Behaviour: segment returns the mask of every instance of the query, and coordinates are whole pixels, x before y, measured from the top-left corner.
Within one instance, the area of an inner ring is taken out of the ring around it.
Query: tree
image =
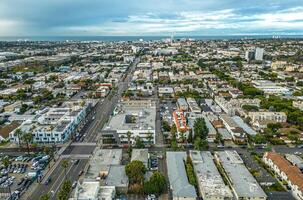
[[[144,143],[143,142],[139,136],[137,136],[135,142],[135,148],[139,148],[140,149],[145,147]]]
[[[30,132],[23,134],[22,139],[25,143],[26,143],[27,147],[28,154],[30,154],[30,146],[28,146],[32,143],[33,137],[33,136],[31,132]]]
[[[134,160],[132,161],[126,165],[125,170],[127,176],[128,176],[130,184],[137,184],[142,185],[142,184],[144,180],[144,175],[146,171],[145,165],[140,161],[136,160]]]
[[[50,195],[48,194],[44,194],[40,196],[39,200],[50,200]]]
[[[70,180],[65,180],[63,183],[61,188],[57,196],[57,200],[68,200],[70,192],[72,188],[72,184]]]
[[[207,148],[208,144],[207,140],[202,140],[201,138],[197,138],[196,140],[195,138],[194,144],[194,148],[197,150],[201,150],[205,148]]]
[[[202,138],[200,139],[205,140],[207,137],[209,131],[206,125],[204,118],[197,118],[194,123],[194,136],[195,140],[197,138]]]
[[[4,156],[6,157],[2,158],[2,164],[5,165],[3,166],[7,168],[11,162],[10,161],[9,157],[8,156]]]
[[[133,134],[131,131],[127,131],[126,135],[127,135],[128,144],[129,148],[131,146],[130,143],[131,138]]]
[[[64,169],[65,177],[66,178],[67,173],[67,169],[69,165],[69,164],[68,160],[63,160],[61,165]]]
[[[18,145],[20,148],[21,142],[20,144],[21,137],[23,133],[21,129],[19,127],[15,132],[16,137],[17,135],[18,141]]]
[[[151,144],[153,143],[153,137],[154,139],[153,134],[152,132],[148,132],[147,135],[147,139],[150,145]]]
[[[164,175],[159,172],[154,172],[152,176],[151,175],[150,180],[145,182],[143,186],[143,192],[146,194],[161,194],[164,190],[165,192],[166,184],[167,186],[166,180]]]
[[[172,129],[171,128],[168,122],[167,121],[163,121],[162,123],[162,127],[164,131],[164,132],[168,132]]]

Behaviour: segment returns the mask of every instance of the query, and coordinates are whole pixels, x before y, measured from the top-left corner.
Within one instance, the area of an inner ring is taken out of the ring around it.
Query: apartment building
[[[271,112],[267,111],[269,112],[249,112],[247,116],[251,118],[251,124],[258,128],[266,128],[268,123],[282,123],[287,121],[287,115],[283,112]]]
[[[299,200],[303,200],[303,175],[299,168],[293,165],[289,162],[281,155],[277,153],[273,152],[266,152],[263,157],[263,160],[282,180],[286,181],[291,190],[294,197]]]

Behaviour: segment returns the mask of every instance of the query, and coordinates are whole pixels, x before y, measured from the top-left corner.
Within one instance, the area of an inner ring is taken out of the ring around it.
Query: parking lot
[[[34,181],[38,181],[42,172],[48,164],[49,160],[49,156],[41,155],[37,156],[20,156],[16,157],[8,156],[1,156],[0,175],[0,199],[6,199],[10,196],[10,200],[18,199],[22,194]]]

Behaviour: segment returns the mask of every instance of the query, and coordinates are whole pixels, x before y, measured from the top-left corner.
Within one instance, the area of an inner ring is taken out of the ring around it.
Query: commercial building
[[[71,200],[101,200],[100,195],[100,183],[97,181],[86,181],[82,183],[78,183],[72,198],[69,199]]]
[[[148,149],[134,149],[132,150],[131,161],[136,160],[140,161],[144,164],[147,169],[148,167],[148,157],[149,157],[148,153]]]
[[[139,137],[144,143],[149,144],[155,144],[155,132],[156,110],[156,106],[154,101],[148,100],[131,100],[129,101],[122,102],[114,109],[114,114],[109,121],[102,131],[103,139],[110,139],[114,141],[119,144],[128,144],[128,139],[130,139],[131,144],[134,144],[137,137]]]
[[[170,188],[172,191],[173,200],[196,200],[197,197],[196,192],[194,186],[193,186],[189,184],[185,168],[184,161],[186,160],[187,156],[186,152],[167,152],[166,155],[167,159],[166,159],[168,171],[168,176],[169,180]]]
[[[84,176],[86,180],[100,180],[100,179],[105,177],[109,174],[110,168],[111,166],[116,165],[120,165],[122,160],[122,149],[98,149],[100,148],[96,149],[92,157],[89,162],[89,167],[86,174]]]
[[[217,169],[215,164],[213,155],[208,151],[190,151],[190,156],[192,160],[193,165],[197,180],[198,184],[199,192],[203,199],[206,200],[224,200],[233,199],[233,195],[231,191],[227,185],[226,186],[218,170]]]
[[[267,199],[267,196],[253,176],[250,173],[244,164],[239,154],[235,151],[216,151],[215,154],[215,159],[218,164],[222,167],[225,173],[225,177],[226,177],[231,188],[236,198],[236,199],[243,200],[245,199],[250,200],[263,200]]]
[[[277,153],[273,152],[266,152],[263,157],[263,161],[283,180],[287,182],[288,185],[291,189],[291,191],[294,197],[299,200],[303,200],[303,175],[301,171],[300,171],[298,167],[294,166],[284,158],[284,157]]]

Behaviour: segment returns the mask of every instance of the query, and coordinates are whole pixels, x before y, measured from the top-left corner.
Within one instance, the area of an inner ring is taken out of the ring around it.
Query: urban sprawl
[[[118,42],[84,41],[38,42],[30,41],[0,42],[0,199],[9,200],[25,199],[34,200],[110,200],[114,199],[147,200],[163,199],[184,200],[228,200],[303,199],[303,39],[268,39],[202,40],[169,38],[157,41],[122,41]]]

